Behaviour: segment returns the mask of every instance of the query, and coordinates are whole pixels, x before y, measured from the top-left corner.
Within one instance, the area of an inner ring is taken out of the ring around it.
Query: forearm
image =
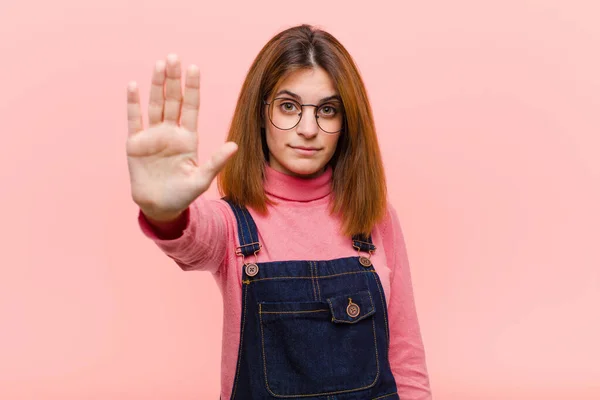
[[[227,228],[224,213],[219,208],[216,201],[211,201],[200,197],[195,201],[173,221],[151,221],[140,209],[138,221],[141,229],[146,236],[154,241],[159,248],[168,256],[174,260],[183,270],[207,270],[213,272],[217,271],[225,259],[227,243]]]
[[[390,351],[389,355],[390,363],[397,385],[400,398],[406,400],[428,400],[432,398],[425,354],[415,302],[411,274],[404,237],[395,211],[390,207],[386,232],[383,240],[391,273],[391,294],[388,302],[390,338]]]

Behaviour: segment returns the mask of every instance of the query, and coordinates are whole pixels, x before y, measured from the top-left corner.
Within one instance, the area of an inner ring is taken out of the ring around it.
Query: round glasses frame
[[[269,107],[268,113],[270,122],[279,129],[284,130],[290,130],[296,127],[300,122],[302,118],[303,112],[303,108],[307,106],[315,107],[314,117],[315,117],[317,124],[322,131],[329,134],[335,134],[341,132],[343,129],[345,121],[343,118],[342,125],[340,129],[336,131],[328,131],[322,128],[319,122],[319,117],[317,114],[319,108],[327,105],[325,104],[320,106],[312,104],[302,104],[298,103],[300,106],[301,110],[299,114],[299,118],[297,123],[293,126],[289,128],[281,128],[272,121],[270,108],[272,103],[277,100],[285,100],[288,98],[276,98],[270,103],[263,99],[263,104]]]

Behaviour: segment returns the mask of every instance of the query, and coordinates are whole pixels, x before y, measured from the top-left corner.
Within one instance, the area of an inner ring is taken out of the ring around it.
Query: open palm
[[[181,64],[176,55],[169,55],[166,62],[162,60],[157,62],[153,73],[148,110],[148,127],[144,130],[138,87],[134,81],[129,84],[127,94],[128,135],[126,147],[131,186],[132,197],[146,215],[156,220],[163,221],[174,219],[190,205],[195,199],[209,188],[212,181],[238,147],[234,142],[227,142],[205,162],[199,163],[197,157],[198,142],[197,127],[199,108],[199,72],[197,66],[191,65],[186,72],[184,94],[181,88]]]

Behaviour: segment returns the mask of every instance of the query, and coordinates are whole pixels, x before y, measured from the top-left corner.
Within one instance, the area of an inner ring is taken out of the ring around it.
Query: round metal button
[[[370,267],[372,264],[370,259],[366,257],[362,256],[360,256],[359,259],[360,264],[365,267]]]
[[[347,314],[352,318],[353,318],[357,317],[360,313],[360,309],[358,305],[354,303],[350,303],[347,308]]]
[[[259,271],[259,267],[255,264],[254,263],[250,263],[245,265],[245,271],[248,276],[253,277],[257,275]]]

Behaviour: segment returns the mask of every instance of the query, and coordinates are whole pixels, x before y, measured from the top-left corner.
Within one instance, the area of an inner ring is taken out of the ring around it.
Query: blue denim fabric
[[[400,400],[388,360],[389,336],[385,296],[378,276],[372,265],[364,266],[359,262],[359,256],[330,260],[283,261],[257,263],[254,271],[247,265],[254,262],[254,254],[260,250],[256,225],[246,209],[229,203],[236,216],[240,243],[239,254],[244,256],[245,265],[242,269],[242,315],[239,353],[231,399],[251,400],[281,398],[298,398],[310,400]],[[375,249],[371,239],[356,236],[348,244],[367,253]]]

